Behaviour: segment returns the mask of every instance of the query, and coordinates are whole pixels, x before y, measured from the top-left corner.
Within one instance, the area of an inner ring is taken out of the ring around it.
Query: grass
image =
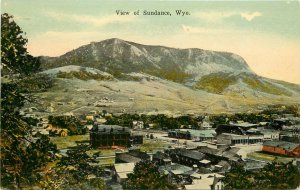
[[[285,95],[289,96],[290,94],[283,89],[280,88],[272,84],[267,82],[263,82],[258,79],[253,78],[249,77],[244,77],[243,80],[247,85],[254,89],[257,89],[259,91],[276,95]]]
[[[251,158],[264,161],[274,161],[283,162],[287,163],[286,162],[292,161],[295,159],[291,157],[286,157],[284,156],[271,154],[260,152],[253,152],[246,155],[248,156],[246,157]]]
[[[90,79],[97,80],[112,80],[112,77],[99,74],[95,74],[85,71],[76,72],[78,71],[72,71],[70,72],[59,72],[57,75],[58,78],[69,78],[67,79],[77,78],[83,80],[92,80]]]
[[[215,73],[211,74],[204,76],[196,83],[195,88],[205,90],[209,92],[220,94],[221,93],[228,87],[233,84],[236,83],[237,79],[235,76],[227,74],[228,73]]]
[[[144,144],[139,146],[140,150],[146,152],[150,152],[160,150],[166,149],[164,148],[168,147],[168,144],[160,142],[161,141],[155,141],[155,139],[144,139]]]
[[[74,147],[78,144],[75,142],[85,141],[89,140],[89,135],[72,135],[74,136],[58,137],[50,137],[50,141],[55,144],[56,144],[58,149],[64,149],[72,147]]]

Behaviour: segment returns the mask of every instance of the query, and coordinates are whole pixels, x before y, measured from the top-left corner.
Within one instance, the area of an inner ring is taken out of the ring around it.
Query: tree
[[[56,150],[56,146],[50,142],[48,137],[42,135],[40,139],[33,139],[30,133],[31,127],[29,121],[21,117],[19,113],[20,108],[24,107],[24,101],[29,100],[29,96],[24,95],[19,85],[23,78],[14,78],[12,74],[19,74],[22,76],[27,75],[39,69],[38,68],[34,58],[27,53],[26,45],[27,41],[21,28],[13,21],[13,17],[5,13],[1,15],[1,66],[4,70],[9,71],[10,78],[9,82],[2,82],[1,85],[1,186],[13,189],[19,189],[23,186],[33,185],[40,180],[44,169],[48,162],[53,159],[53,154]]]
[[[142,161],[138,163],[137,163],[132,174],[128,174],[128,179],[123,186],[124,189],[132,190],[133,189],[140,189],[147,190],[145,189],[154,190],[158,190],[176,189],[175,186],[168,182],[167,177],[166,175],[159,174],[158,167],[155,163],[148,161]]]
[[[107,189],[107,188],[104,182],[100,177],[102,175],[103,171],[102,167],[98,164],[94,156],[88,156],[87,151],[91,149],[85,145],[79,145],[67,151],[67,156],[63,156],[56,165],[51,171],[45,178],[42,184],[42,188],[53,189],[79,189],[77,190],[86,189]]]
[[[252,171],[246,171],[241,165],[237,165],[233,166],[231,170],[226,173],[224,182],[226,189],[270,189],[296,189],[300,184],[300,174],[296,166],[293,165],[292,162],[286,163],[281,163],[273,162],[268,164],[263,168],[258,170]]]
[[[40,65],[39,59],[28,54],[26,46],[28,41],[25,34],[22,30],[16,23],[11,15],[5,13],[1,15],[1,64],[5,72],[16,73],[28,75],[33,72],[37,71]]]

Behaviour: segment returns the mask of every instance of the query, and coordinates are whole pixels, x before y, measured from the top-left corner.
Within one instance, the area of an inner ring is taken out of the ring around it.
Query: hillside
[[[233,112],[260,110],[264,106],[272,104],[295,104],[300,103],[300,85],[274,80],[259,76],[252,71],[242,57],[232,53],[211,51],[199,49],[178,49],[160,46],[143,45],[114,38],[82,46],[58,57],[41,57],[43,73],[50,74],[55,80],[55,84],[51,90],[41,95],[45,103],[60,111],[74,111],[89,109],[94,106],[117,112],[146,112],[169,111],[173,113],[178,112],[201,112],[210,113]],[[99,106],[96,102],[109,95],[114,103],[110,102],[107,104],[102,102]],[[56,106],[61,102],[70,102],[63,108]]]

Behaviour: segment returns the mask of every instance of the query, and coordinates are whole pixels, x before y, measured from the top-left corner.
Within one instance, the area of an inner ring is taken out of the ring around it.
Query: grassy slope
[[[211,73],[213,74],[206,75],[201,78],[196,84],[195,87],[198,89],[206,90],[206,91],[219,94],[223,93],[225,89],[234,84],[238,81],[239,78],[251,89],[266,93],[272,94],[275,95],[280,95],[291,96],[291,93],[287,92],[285,89],[281,88],[262,78],[259,78],[253,75],[244,74],[236,75],[225,73]],[[294,90],[297,86],[298,85],[290,85],[287,87],[292,86]]]

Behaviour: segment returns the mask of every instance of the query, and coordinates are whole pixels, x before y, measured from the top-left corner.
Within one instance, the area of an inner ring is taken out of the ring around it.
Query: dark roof
[[[141,161],[141,159],[131,155],[127,153],[118,153],[117,155],[116,153],[116,158],[124,162],[129,163],[136,163]]]
[[[170,157],[166,154],[159,151],[157,152],[153,155],[153,159],[169,159]]]
[[[251,170],[260,169],[264,167],[266,165],[267,165],[268,162],[261,161],[257,160],[247,159],[243,162],[245,163],[244,168],[247,170]]]
[[[130,133],[130,129],[128,128],[123,127],[116,125],[95,125],[91,130],[92,134],[93,133],[97,132],[95,133],[110,134],[122,134],[126,133],[128,134]]]
[[[223,157],[233,161],[239,161],[240,159],[240,157],[235,153],[236,149],[234,148],[226,150],[222,150],[222,149],[220,150],[207,147],[199,147],[198,151],[203,153],[206,154],[217,156],[219,157]]]
[[[139,151],[131,151],[127,154],[131,154],[129,155],[139,158],[143,160],[145,160],[149,159],[150,161],[150,155],[147,154],[147,153]]]
[[[266,141],[262,144],[265,146],[278,147],[282,148],[286,150],[292,151],[293,150],[299,146],[300,146],[300,144],[293,143],[284,141]]]
[[[199,146],[198,151],[205,154],[209,154],[216,155],[219,151],[219,150],[207,147],[200,147]]]
[[[231,165],[227,162],[228,161],[222,160],[218,162],[217,165],[225,167],[223,166],[226,166]]]
[[[178,153],[183,156],[197,160],[202,160],[205,156],[206,155],[202,153],[197,151],[190,150],[184,149],[180,149],[180,151]]]

